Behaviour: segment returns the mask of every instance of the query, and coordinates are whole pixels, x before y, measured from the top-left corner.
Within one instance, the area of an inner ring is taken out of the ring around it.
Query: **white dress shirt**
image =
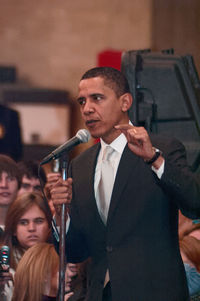
[[[113,168],[114,176],[114,181],[115,179],[118,167],[121,157],[122,154],[127,142],[126,138],[124,134],[122,134],[116,138],[110,145],[114,150],[115,151],[111,154],[110,159]],[[97,160],[96,168],[95,170],[94,189],[95,193],[95,197],[97,204],[98,209],[99,207],[99,200],[97,194],[97,190],[99,183],[101,175],[101,164],[104,151],[104,150],[108,144],[107,144],[101,139],[100,138],[101,147]]]
[[[122,154],[127,143],[127,140],[124,134],[122,133],[109,145],[115,150],[112,154],[110,158],[112,162],[114,174],[114,179],[115,179],[118,167],[121,157]],[[100,138],[101,147],[97,160],[96,168],[95,171],[94,188],[95,194],[95,198],[97,203],[97,207],[99,207],[97,194],[97,190],[100,179],[101,173],[101,164],[104,151],[105,147],[109,144],[107,144],[101,139]],[[164,171],[164,163],[166,162],[163,162],[159,169],[155,169],[153,166],[151,167],[158,177],[160,179]]]

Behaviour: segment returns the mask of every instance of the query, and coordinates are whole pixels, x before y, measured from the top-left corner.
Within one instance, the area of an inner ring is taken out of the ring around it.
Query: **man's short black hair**
[[[116,94],[117,97],[119,97],[124,94],[126,93],[130,93],[129,85],[127,80],[123,73],[116,69],[111,67],[95,67],[85,72],[81,79],[82,80],[96,77],[100,77],[104,79],[104,81],[105,85],[114,90]]]
[[[33,178],[38,179],[39,179],[38,171],[38,167],[39,165],[38,161],[32,160],[24,160],[17,163],[22,179],[24,175],[25,176],[29,179]],[[40,176],[43,183],[44,185],[46,182],[46,176],[45,172],[42,167],[40,171]]]

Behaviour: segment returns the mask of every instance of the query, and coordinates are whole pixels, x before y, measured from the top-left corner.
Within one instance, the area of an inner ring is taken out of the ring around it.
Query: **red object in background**
[[[97,63],[98,67],[101,67],[106,66],[115,68],[119,70],[121,70],[121,60],[122,52],[124,51],[119,51],[110,49],[100,52],[97,56]]]

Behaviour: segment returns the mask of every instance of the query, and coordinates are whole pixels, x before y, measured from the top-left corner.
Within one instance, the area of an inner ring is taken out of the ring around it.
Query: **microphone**
[[[82,129],[78,131],[75,136],[57,148],[44,158],[40,163],[40,165],[46,164],[47,163],[54,159],[55,159],[59,158],[62,154],[62,153],[70,150],[78,144],[88,142],[91,136],[88,130],[84,129]]]

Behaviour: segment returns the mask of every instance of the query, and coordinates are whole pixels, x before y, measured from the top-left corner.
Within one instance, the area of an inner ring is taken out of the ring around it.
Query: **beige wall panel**
[[[122,1],[114,0],[107,1],[103,0],[99,1],[84,0],[70,1],[65,0],[61,1],[57,0],[0,0],[1,9],[0,12],[0,37],[1,41],[0,54],[0,64],[13,64],[17,66],[20,78],[30,82],[32,85],[59,88],[66,88],[75,94],[78,81],[83,72],[87,69],[96,65],[97,54],[101,51],[108,48],[113,48],[119,50],[124,50],[146,48],[151,47],[151,6],[152,0],[126,0]]]

